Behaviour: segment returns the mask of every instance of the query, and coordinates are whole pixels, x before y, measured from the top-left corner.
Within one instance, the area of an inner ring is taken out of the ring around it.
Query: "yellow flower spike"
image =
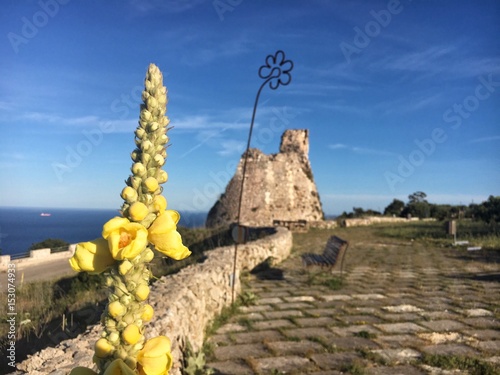
[[[122,338],[127,344],[132,345],[136,344],[141,338],[142,336],[140,332],[140,330],[138,326],[134,324],[129,324],[122,333]]]
[[[147,245],[148,242],[147,237],[148,233],[146,228],[140,224],[136,223],[131,223],[127,218],[115,217],[104,224],[102,235],[104,239],[107,239],[110,251],[114,259],[118,260],[129,259],[133,259],[142,252]]]
[[[154,192],[158,189],[159,185],[159,184],[156,178],[152,177],[148,177],[144,182],[145,185],[149,192]]]
[[[75,252],[72,258],[70,258],[69,262],[73,270],[80,272],[85,271],[91,273],[101,273],[114,263],[114,260],[110,252],[107,241],[101,238],[91,241],[77,244]]]
[[[129,203],[132,203],[136,201],[138,197],[137,191],[131,187],[130,186],[126,186],[122,191],[121,196],[123,199]]]
[[[183,245],[181,235],[176,230],[176,225],[180,218],[180,216],[178,212],[171,210],[166,210],[160,215],[159,215],[149,228],[148,233],[148,240],[153,243],[156,249],[165,255],[176,260],[180,260],[189,256],[191,252],[187,247]]]
[[[115,318],[121,317],[125,314],[127,310],[125,306],[119,301],[112,301],[108,306],[108,311],[111,316]]]
[[[95,344],[95,353],[97,357],[104,358],[109,356],[113,353],[114,349],[114,348],[107,339],[103,338],[100,338]]]
[[[127,365],[125,363],[122,359],[117,359],[112,362],[109,365],[106,369],[103,375],[137,375],[136,371],[133,370]]]
[[[129,270],[133,268],[133,264],[129,261],[128,260],[124,260],[118,267],[119,273],[122,275],[126,275]]]
[[[159,214],[161,214],[166,210],[167,206],[167,202],[165,198],[162,195],[158,195],[154,197],[153,202],[154,211],[158,213]]]
[[[148,304],[145,304],[143,307],[143,311],[141,317],[142,320],[146,322],[150,321],[152,318],[154,314],[154,310],[152,306]]]
[[[130,218],[134,221],[138,222],[142,220],[148,215],[149,211],[148,207],[143,203],[141,202],[135,202],[130,206],[129,211]]]
[[[171,348],[170,340],[164,336],[158,336],[147,341],[142,350],[137,354],[139,375],[167,375],[172,366],[172,357],[170,352]]]
[[[149,295],[150,292],[150,288],[145,284],[142,284],[138,285],[135,291],[135,295],[137,300],[140,301],[142,301],[146,300]]]

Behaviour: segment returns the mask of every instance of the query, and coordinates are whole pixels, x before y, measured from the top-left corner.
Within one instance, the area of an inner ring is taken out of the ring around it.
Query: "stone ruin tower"
[[[314,181],[311,167],[308,156],[309,148],[309,130],[303,130],[286,130],[282,135],[279,153],[267,155],[256,149],[249,149],[241,212],[241,224],[251,226],[272,226],[275,220],[282,221],[294,221],[305,220],[309,222],[323,220],[324,216],[318,192]],[[228,225],[237,221],[238,209],[244,159],[244,153],[241,158],[235,174],[228,184],[225,191],[210,210],[206,222],[206,227],[214,227]]]

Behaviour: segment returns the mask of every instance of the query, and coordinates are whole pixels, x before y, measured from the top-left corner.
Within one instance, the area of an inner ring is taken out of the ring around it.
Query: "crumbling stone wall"
[[[320,199],[314,179],[308,155],[309,149],[309,135],[308,130],[286,130],[282,136],[279,153],[267,155],[256,149],[249,149],[248,155],[245,184],[244,185],[240,222],[245,225],[254,226],[272,226],[274,220],[289,221],[296,221],[300,220],[313,221],[323,220],[324,216]],[[209,212],[206,223],[209,228],[231,224],[237,221],[239,201],[244,160],[245,154],[240,160],[235,174],[228,184],[224,193]]]
[[[155,315],[147,327],[147,336],[167,335],[171,340],[174,366],[169,374],[180,375],[182,348],[185,341],[189,340],[196,352],[203,344],[205,327],[223,308],[231,303],[231,285],[233,270],[234,246],[219,248],[206,253],[207,259],[202,263],[186,267],[176,274],[162,278],[152,285],[149,302],[154,307]],[[16,366],[18,370],[10,375],[19,375],[23,374],[38,375],[67,375],[73,367],[80,366],[92,367],[93,346],[101,331],[101,327],[97,325],[91,327],[84,333],[73,339],[63,341],[55,347],[46,348]],[[239,277],[241,271],[251,269],[272,255],[278,262],[288,258],[292,245],[292,235],[286,228],[276,228],[276,233],[253,242],[238,246],[235,290],[238,295],[241,289]]]

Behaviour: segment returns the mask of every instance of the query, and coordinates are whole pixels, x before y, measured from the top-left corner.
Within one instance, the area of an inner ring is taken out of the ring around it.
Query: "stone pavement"
[[[344,231],[341,236],[352,242],[347,254],[347,265],[344,275],[344,283],[337,291],[326,286],[333,275],[315,270],[304,271],[301,266],[300,251],[294,250],[290,258],[276,266],[284,271],[284,280],[260,280],[252,275],[247,276],[245,292],[256,295],[256,303],[243,308],[207,340],[213,352],[208,355],[208,366],[214,368],[217,374],[243,375],[250,374],[406,374],[468,374],[466,370],[444,370],[424,358],[438,359],[479,358],[500,374],[500,264],[484,257],[485,250],[473,253],[448,247],[434,248],[414,243],[391,243],[391,239],[374,243],[365,242],[349,237],[357,232]]]

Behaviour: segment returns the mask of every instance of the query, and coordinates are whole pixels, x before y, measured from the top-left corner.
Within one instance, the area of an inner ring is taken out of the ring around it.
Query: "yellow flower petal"
[[[138,300],[140,301],[144,301],[149,295],[150,291],[149,287],[145,284],[141,284],[139,285],[138,285],[135,291],[135,295]]]
[[[122,191],[121,196],[123,199],[129,203],[132,203],[136,201],[138,197],[137,191],[131,187],[130,186],[126,186]]]
[[[138,326],[134,324],[129,324],[125,329],[122,334],[122,337],[124,341],[130,345],[133,345],[137,343],[140,339],[142,335],[141,336],[140,330]]]
[[[157,195],[153,200],[153,205],[155,212],[157,212],[160,214],[165,212],[167,206],[167,202],[165,198],[161,195]]]
[[[115,318],[123,316],[126,312],[127,310],[125,306],[119,301],[112,301],[108,306],[108,311],[111,316]]]
[[[143,307],[143,311],[141,317],[141,319],[145,322],[147,322],[151,320],[154,314],[154,310],[152,306],[148,304],[145,304]]]
[[[69,262],[71,266],[75,271],[80,272],[85,271],[91,273],[101,273],[115,262],[110,252],[107,241],[101,238],[95,240],[77,244],[76,246],[75,253],[72,258],[70,258]]]
[[[147,237],[148,233],[145,227],[138,223],[132,223],[126,218],[115,217],[107,222],[103,227],[103,237],[108,241],[109,249],[114,259],[118,260],[129,259],[133,259],[144,250],[148,243]]]
[[[158,189],[159,185],[159,184],[157,179],[153,177],[148,177],[144,182],[144,184],[148,190],[150,192],[154,192]]]
[[[130,218],[134,221],[138,222],[142,220],[146,217],[149,212],[148,208],[144,203],[140,202],[135,202],[130,206],[129,211]]]
[[[169,339],[164,336],[160,336],[148,340],[141,351],[139,351],[137,358],[139,364],[138,367],[140,375],[166,375],[172,366],[172,358],[170,352],[171,345]]]
[[[183,245],[181,235],[176,230],[176,225],[180,218],[180,216],[178,212],[171,210],[167,210],[157,217],[148,230],[148,240],[153,243],[156,249],[167,256],[176,260],[180,260],[188,257],[191,253],[187,247]]]
[[[114,348],[107,339],[103,338],[100,338],[95,344],[95,353],[97,357],[104,358],[110,356],[114,350]]]

